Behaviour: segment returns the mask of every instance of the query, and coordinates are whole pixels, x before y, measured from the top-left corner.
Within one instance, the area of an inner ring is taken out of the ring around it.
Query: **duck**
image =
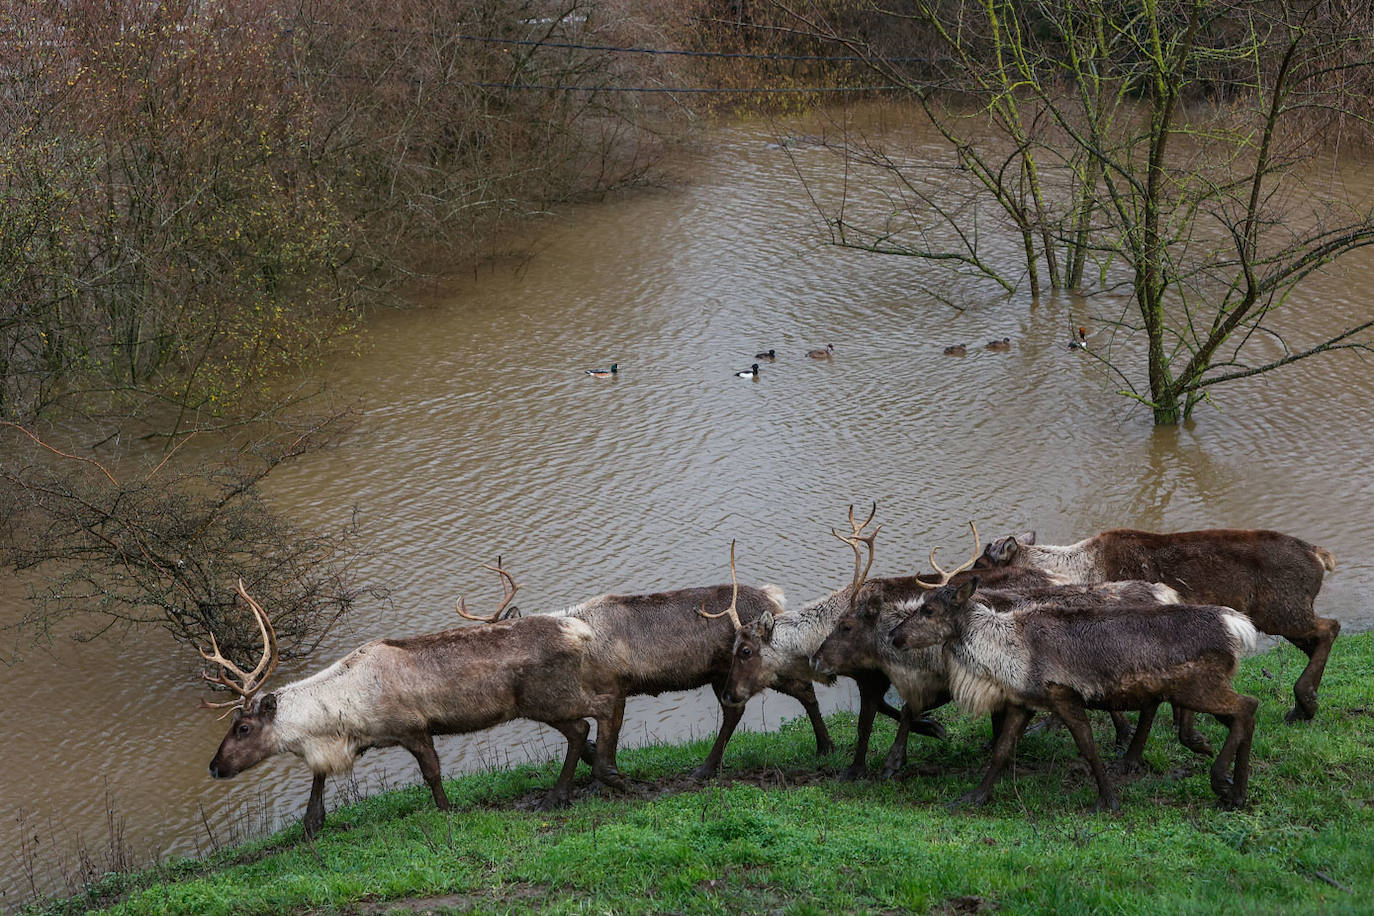
[[[756,353],[754,357],[756,359],[763,359],[774,360],[776,356],[774,349],[770,349],[765,352]]]
[[[815,359],[829,359],[834,350],[833,344],[827,344],[824,349],[815,349],[808,351],[806,355],[810,358]]]
[[[587,375],[597,378],[608,378],[616,376],[618,372],[618,363],[610,365],[609,369],[590,369],[584,370]]]
[[[946,346],[943,351],[944,355],[961,357],[967,355],[967,349],[966,344],[961,344]]]
[[[755,363],[747,370],[742,370],[735,373],[735,376],[741,378],[757,378],[759,371],[759,365]]]
[[[1076,339],[1072,339],[1068,345],[1068,350],[1086,349],[1086,328],[1081,325],[1078,329],[1078,335]]]
[[[1009,337],[1002,338],[989,341],[986,345],[986,349],[993,351],[1009,351],[1011,348],[1011,343]]]

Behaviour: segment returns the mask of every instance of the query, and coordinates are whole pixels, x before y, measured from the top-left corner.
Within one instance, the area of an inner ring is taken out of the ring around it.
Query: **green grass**
[[[1248,808],[1234,812],[1219,811],[1208,786],[1207,762],[1180,749],[1161,715],[1146,756],[1152,773],[1122,786],[1119,816],[1091,813],[1096,791],[1064,730],[1028,734],[1017,753],[1017,765],[985,809],[949,811],[946,805],[982,776],[987,724],[945,710],[950,735],[944,743],[913,737],[909,770],[895,782],[842,783],[832,777],[847,764],[853,716],[831,719],[841,751],[818,760],[804,719],[771,734],[738,734],[728,749],[721,781],[697,786],[679,778],[704,757],[709,742],[625,751],[621,769],[637,783],[636,798],[584,791],[571,808],[550,815],[523,807],[554,779],[554,765],[476,774],[447,781],[454,812],[438,813],[423,786],[395,792],[332,812],[315,843],[304,842],[299,826],[209,858],[168,863],[142,874],[111,876],[81,896],[49,906],[53,913],[108,906],[112,912],[226,914],[297,912],[480,911],[735,913],[739,912],[820,913],[847,911],[1190,913],[1367,912],[1374,910],[1374,634],[1340,638],[1323,683],[1317,720],[1292,727],[1281,724],[1303,657],[1288,645],[1245,662],[1237,688],[1261,699]],[[878,764],[892,730],[885,725],[873,742],[872,764]],[[1199,717],[1205,731],[1219,747],[1221,728]],[[1097,734],[1105,750],[1111,732],[1103,721]]]

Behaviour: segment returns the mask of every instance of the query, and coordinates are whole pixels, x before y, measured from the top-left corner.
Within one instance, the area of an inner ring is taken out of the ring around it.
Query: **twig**
[[[46,443],[34,433],[22,426],[11,421],[0,421],[0,426],[7,426],[18,430],[29,437],[40,446],[64,458],[85,462],[95,465],[115,486],[119,485],[114,476],[99,462],[91,458],[65,453]]]

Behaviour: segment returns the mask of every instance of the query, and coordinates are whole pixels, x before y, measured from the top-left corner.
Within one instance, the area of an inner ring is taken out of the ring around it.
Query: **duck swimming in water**
[[[776,357],[774,348],[767,350],[769,351],[756,353],[754,357],[756,359],[763,359],[774,360]]]
[[[609,369],[590,369],[584,370],[587,375],[597,378],[607,378],[616,376],[618,372],[618,364],[612,364]]]
[[[815,359],[829,359],[834,350],[833,344],[827,344],[824,349],[815,349],[808,351],[806,355],[810,358]]]
[[[995,339],[990,341],[986,344],[986,349],[993,351],[1010,351],[1011,345],[1009,337],[1004,337],[999,340]]]
[[[1076,339],[1072,339],[1068,345],[1068,350],[1086,349],[1086,328],[1081,325],[1078,329],[1078,335]]]
[[[965,344],[954,345],[946,346],[943,351],[944,355],[951,356],[957,356],[961,357],[967,355],[967,349]]]
[[[754,363],[749,370],[736,371],[735,376],[741,378],[756,378],[759,373],[759,367],[757,363]]]

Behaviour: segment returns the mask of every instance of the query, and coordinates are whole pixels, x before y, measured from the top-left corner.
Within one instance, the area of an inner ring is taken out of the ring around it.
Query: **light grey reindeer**
[[[949,671],[951,693],[964,710],[974,714],[1002,711],[1005,717],[983,782],[959,801],[983,804],[1011,759],[1020,736],[1035,709],[1051,710],[1067,724],[1098,785],[1098,808],[1114,810],[1120,806],[1114,788],[1097,753],[1084,708],[1148,710],[1165,701],[1185,709],[1211,713],[1228,728],[1228,736],[1211,769],[1211,784],[1223,808],[1245,804],[1256,699],[1237,694],[1231,684],[1243,653],[1254,649],[1258,632],[1246,617],[1227,607],[1172,604],[1138,606],[1104,602],[1100,608],[1058,607],[1050,602],[1000,612],[976,598],[977,577],[959,585],[945,585],[905,603],[907,618],[890,634],[894,646],[918,649],[942,645]]]
[[[276,639],[268,615],[239,582],[238,591],[256,618],[264,646],[258,666],[246,673],[222,655],[212,635],[212,651],[200,654],[221,670],[206,679],[232,690],[240,699],[201,705],[207,708],[234,708],[230,727],[208,769],[213,778],[230,778],[278,753],[292,753],[304,759],[314,778],[303,824],[305,835],[312,838],[324,824],[324,778],[349,773],[357,757],[371,748],[401,745],[414,756],[440,810],[450,809],[432,736],[479,731],[517,717],[551,724],[567,738],[568,747],[558,781],[542,802],[546,808],[567,804],[576,763],[585,750],[590,717],[608,724],[614,711],[615,696],[598,692],[586,651],[594,636],[590,627],[577,619],[542,616],[498,621],[519,587],[497,563],[506,597],[495,613],[482,619],[469,614],[460,598],[459,614],[489,623],[485,626],[456,628],[414,637],[372,640],[314,675],[259,695],[278,662]],[[615,778],[592,767],[597,778]]]

